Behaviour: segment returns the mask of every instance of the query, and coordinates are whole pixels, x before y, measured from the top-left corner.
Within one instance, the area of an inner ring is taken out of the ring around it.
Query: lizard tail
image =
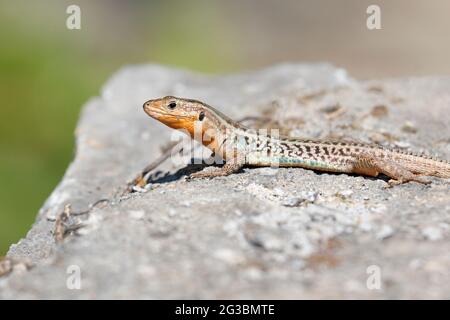
[[[433,176],[446,179],[450,178],[450,163],[444,160],[435,159],[435,158],[419,156],[411,154],[403,154],[399,159],[401,164],[407,169],[412,172],[416,174],[429,176]]]

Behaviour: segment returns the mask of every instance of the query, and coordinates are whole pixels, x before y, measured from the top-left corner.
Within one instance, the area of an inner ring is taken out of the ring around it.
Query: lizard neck
[[[214,108],[208,106],[203,109],[205,116],[203,121],[197,121],[193,127],[193,131],[190,132],[192,138],[201,143],[215,153],[225,159],[230,158],[230,150],[226,151],[226,141],[231,135],[242,134],[246,132],[247,128],[235,122]]]

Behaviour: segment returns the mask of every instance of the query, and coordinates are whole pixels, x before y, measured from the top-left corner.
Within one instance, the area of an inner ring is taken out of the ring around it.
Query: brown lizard
[[[190,177],[206,177],[225,176],[238,171],[245,165],[254,166],[266,166],[299,167],[322,171],[360,174],[375,177],[381,173],[391,178],[387,186],[391,186],[411,181],[427,184],[431,182],[422,176],[435,176],[441,178],[450,178],[450,162],[439,160],[423,155],[383,147],[378,145],[355,142],[324,140],[311,140],[262,134],[235,122],[214,108],[200,101],[167,96],[167,97],[146,101],[143,106],[145,112],[153,118],[174,129],[182,129],[192,138],[200,142],[225,160],[226,164],[222,167],[209,172],[204,171],[193,173]]]

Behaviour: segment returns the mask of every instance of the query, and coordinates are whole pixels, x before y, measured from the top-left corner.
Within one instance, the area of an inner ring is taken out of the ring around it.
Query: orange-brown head
[[[218,145],[218,140],[220,133],[220,128],[223,121],[231,121],[227,117],[208,105],[196,100],[187,99],[171,96],[167,96],[162,98],[146,101],[143,106],[145,112],[151,117],[172,128],[181,130],[187,134],[192,138],[200,142],[215,152]]]
[[[212,151],[225,157],[223,148],[223,144],[226,139],[227,130],[231,127],[235,127],[244,128],[235,123],[229,118],[212,107],[206,104],[196,100],[187,99],[171,96],[167,96],[162,98],[146,101],[143,106],[145,112],[151,117],[174,129],[181,129],[193,138],[212,150]]]
[[[194,125],[196,121],[203,121],[205,117],[205,109],[202,103],[198,101],[179,98],[171,96],[167,96],[162,98],[146,101],[143,106],[145,112],[151,117],[174,129],[184,129],[190,132],[193,131]]]

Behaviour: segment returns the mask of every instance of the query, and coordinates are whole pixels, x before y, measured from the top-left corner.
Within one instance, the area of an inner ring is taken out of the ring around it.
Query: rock
[[[166,149],[174,135],[173,131],[149,118],[142,110],[143,101],[169,94],[203,100],[235,119],[265,115],[290,126],[287,131],[311,137],[345,137],[370,142],[375,132],[382,136],[380,143],[392,145],[395,141],[386,137],[398,137],[412,149],[424,149],[450,160],[450,150],[442,135],[450,126],[450,77],[435,77],[357,82],[344,71],[325,64],[285,64],[253,72],[222,76],[208,76],[152,65],[126,67],[113,76],[104,87],[100,96],[91,99],[85,106],[76,132],[77,148],[76,156],[63,179],[39,212],[36,222],[25,238],[10,248],[7,259],[17,262],[17,270],[11,272],[11,264],[5,264],[5,275],[0,278],[0,298],[128,298],[188,299],[241,298],[289,299],[296,298],[447,298],[449,293],[441,271],[450,270],[450,244],[447,229],[430,230],[430,221],[437,226],[449,226],[450,192],[448,182],[435,178],[431,187],[412,183],[388,189],[384,178],[370,178],[353,175],[322,173],[296,168],[246,168],[241,173],[213,179],[185,180],[187,165],[169,160],[157,168],[154,182],[137,193],[122,195],[129,181]],[[82,220],[79,229],[72,230],[62,243],[56,245],[53,233],[56,219],[69,203],[74,213],[84,211],[101,199],[110,199],[107,203],[77,217]],[[375,264],[381,268],[383,280],[397,285],[384,285],[381,291],[366,289],[368,267]],[[81,286],[79,290],[68,290],[67,283],[74,270],[80,270]],[[405,136],[402,126],[407,120],[414,124],[418,134]],[[19,262],[29,260],[35,265],[30,271]],[[367,117],[374,106],[379,106],[373,117]],[[414,269],[412,261],[423,261]]]

